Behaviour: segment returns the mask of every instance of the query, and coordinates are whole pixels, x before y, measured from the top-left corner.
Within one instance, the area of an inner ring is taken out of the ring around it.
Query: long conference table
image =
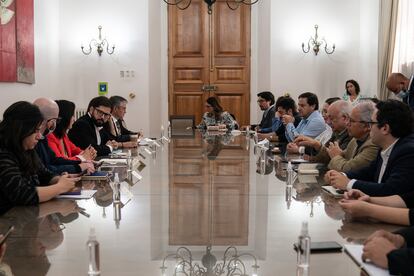
[[[203,275],[195,272],[218,264],[222,269],[246,269],[246,275],[296,275],[296,253],[293,249],[293,243],[297,241],[302,221],[308,221],[311,241],[336,241],[342,245],[350,243],[361,244],[365,238],[378,229],[395,230],[400,227],[346,217],[335,199],[321,190],[323,175],[298,176],[291,192],[286,189],[286,164],[270,153],[262,154],[249,137],[228,135],[204,134],[197,132],[166,140],[159,145],[143,146],[132,150],[134,174],[121,165],[111,169],[119,173],[121,181],[120,188],[115,194],[111,181],[81,182],[84,189],[96,189],[97,193],[91,199],[83,200],[56,199],[36,206],[14,208],[0,216],[0,232],[5,232],[9,225],[14,225],[16,229],[7,242],[7,250],[0,268],[7,275],[87,275],[89,259],[86,245],[90,229],[95,228],[100,247],[100,265],[101,275],[174,275],[174,271],[194,269],[192,273],[176,275]],[[321,276],[360,275],[362,270],[343,252],[311,255],[310,274]],[[143,177],[140,181],[136,173]]]

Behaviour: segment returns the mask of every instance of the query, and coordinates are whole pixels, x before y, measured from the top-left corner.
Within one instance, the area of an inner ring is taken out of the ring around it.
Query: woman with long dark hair
[[[216,97],[209,97],[207,100],[205,105],[206,111],[203,116],[201,123],[196,127],[209,130],[230,129],[230,130],[235,129],[237,124],[232,115],[225,111],[224,111]]]
[[[74,114],[75,110],[75,105],[73,102],[65,100],[57,100],[56,102],[59,108],[59,113],[60,121],[56,125],[55,131],[47,136],[48,142],[49,147],[53,150],[57,157],[60,157],[72,160],[77,160],[86,161],[93,160],[96,156],[96,152],[93,147],[89,147],[83,151],[78,147],[71,142],[67,134],[68,130],[71,129],[73,124],[75,120]]]
[[[0,123],[0,212],[4,211],[16,205],[34,205],[51,199],[57,195],[68,191],[74,188],[75,182],[79,180],[78,178],[69,178],[68,175],[60,176],[55,176],[45,169],[45,168],[35,153],[34,148],[39,140],[43,138],[40,130],[43,122],[43,118],[38,107],[30,103],[24,101],[20,101],[13,104],[7,108],[3,115],[3,119]]]
[[[357,81],[351,79],[346,81],[345,86],[346,90],[342,98],[343,98],[343,100],[350,102],[352,105],[353,106],[357,105],[360,101],[360,100],[364,98],[361,94],[360,96],[360,87]]]

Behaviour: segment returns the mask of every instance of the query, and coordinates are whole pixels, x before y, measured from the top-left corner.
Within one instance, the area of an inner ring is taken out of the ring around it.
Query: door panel
[[[240,125],[248,125],[250,112],[249,108],[250,96],[250,6],[242,5],[236,10],[230,10],[224,0],[218,0],[213,6],[212,15],[208,14],[206,4],[201,0],[193,0],[188,9],[182,11],[173,6],[169,6],[169,115],[195,115],[196,124],[200,122],[205,110],[203,105],[208,97],[215,96],[219,98],[224,109],[235,116]],[[212,85],[216,87],[216,91],[202,91],[203,85]]]

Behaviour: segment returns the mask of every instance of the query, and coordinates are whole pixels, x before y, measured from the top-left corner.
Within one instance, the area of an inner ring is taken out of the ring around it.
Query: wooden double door
[[[199,123],[205,110],[205,102],[208,97],[215,96],[219,99],[224,109],[235,116],[240,125],[248,124],[250,112],[249,106],[250,98],[250,57],[251,53],[250,46],[250,6],[242,5],[236,10],[230,10],[224,0],[218,0],[213,6],[212,13],[208,14],[208,9],[203,0],[193,0],[190,6],[185,10],[180,10],[174,6],[169,6],[168,14],[169,22],[169,115],[195,115],[196,123]]]

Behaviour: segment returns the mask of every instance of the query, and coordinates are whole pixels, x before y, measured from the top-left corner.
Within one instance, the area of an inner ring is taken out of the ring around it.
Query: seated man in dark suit
[[[390,274],[395,275],[413,275],[414,271],[414,227],[407,227],[399,230],[393,233],[382,230],[377,231],[367,238],[364,245],[362,259],[365,260],[369,260],[376,265],[385,269],[388,269]]]
[[[125,125],[124,117],[126,113],[126,108],[128,101],[124,98],[120,96],[113,96],[109,98],[112,108],[111,114],[112,116],[104,126],[104,130],[108,132],[108,134],[113,140],[117,141],[120,147],[125,148],[137,147],[137,140],[133,141],[132,137],[135,135],[137,136],[139,133],[128,130]]]
[[[350,171],[345,175],[334,170],[328,171],[325,177],[326,181],[336,188],[344,190],[357,189],[371,196],[378,196],[401,195],[414,190],[414,150],[413,117],[412,112],[408,105],[396,100],[387,100],[376,105],[377,109],[372,116],[370,135],[373,143],[379,146],[381,150],[377,156],[376,160],[372,161],[368,167],[358,170]]]
[[[44,119],[41,130],[43,137],[38,143],[35,148],[38,155],[45,167],[55,174],[61,174],[65,172],[72,174],[73,173],[79,173],[85,170],[89,172],[94,172],[94,167],[93,163],[89,162],[85,162],[70,160],[56,156],[52,149],[50,149],[46,136],[53,132],[56,127],[57,120],[61,119],[58,116],[59,112],[59,108],[55,101],[45,98],[37,98],[33,104],[39,107],[39,111],[40,110]]]
[[[264,111],[261,121],[259,125],[251,125],[251,128],[256,130],[257,132],[262,133],[268,133],[272,132],[272,121],[275,115],[275,101],[274,96],[271,92],[267,91],[264,91],[257,94],[258,98],[257,102],[261,110]]]
[[[111,103],[107,97],[100,96],[92,99],[88,106],[88,113],[77,120],[73,125],[68,134],[71,141],[77,146],[84,150],[90,145],[94,147],[97,152],[97,156],[105,156],[112,152],[114,149],[118,148],[118,143],[110,138],[105,132],[101,132],[103,125],[111,118]]]

